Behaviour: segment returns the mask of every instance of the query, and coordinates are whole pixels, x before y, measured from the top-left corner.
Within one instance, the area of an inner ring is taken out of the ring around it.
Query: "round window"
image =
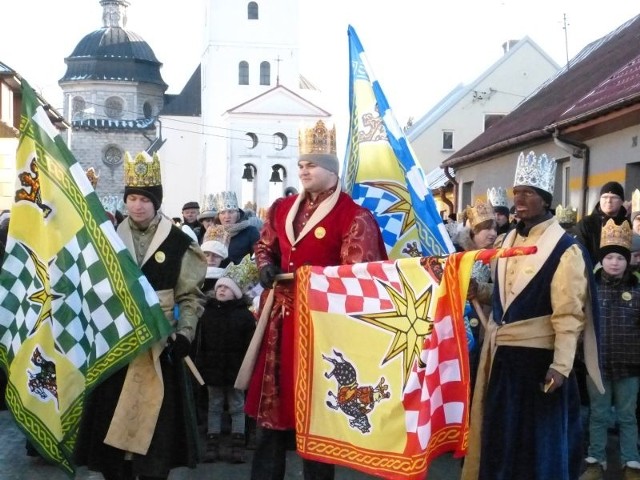
[[[121,149],[116,146],[110,146],[106,149],[103,161],[106,165],[111,166],[116,166],[122,163],[123,159],[123,154]]]
[[[124,103],[122,99],[114,96],[115,97],[109,97],[105,102],[105,113],[107,117],[112,118],[121,118],[123,114],[124,107]]]

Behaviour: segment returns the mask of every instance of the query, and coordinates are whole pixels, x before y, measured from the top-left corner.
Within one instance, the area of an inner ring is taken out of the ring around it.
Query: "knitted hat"
[[[628,221],[624,219],[620,225],[616,225],[613,219],[609,219],[602,228],[600,241],[599,256],[601,262],[608,253],[618,253],[624,256],[629,263],[632,244],[632,230]]]
[[[129,152],[125,152],[124,168],[125,186],[123,198],[126,204],[127,196],[131,194],[143,195],[151,200],[156,211],[159,210],[163,199],[163,190],[161,182],[161,172],[159,159],[157,153],[154,153],[152,158],[147,152],[143,151],[137,154],[133,160]]]
[[[192,201],[185,203],[183,207],[182,206],[182,211],[189,209],[200,209],[198,202]]]
[[[224,285],[231,289],[237,299],[241,298],[243,294],[256,285],[259,280],[259,276],[257,267],[254,261],[250,259],[250,255],[246,255],[238,265],[230,264],[222,277],[217,280],[216,288],[221,285]]]
[[[613,181],[611,181],[604,184],[600,191],[600,195],[607,194],[607,193],[616,195],[622,199],[624,199],[624,189],[620,183]]]
[[[206,230],[201,247],[203,252],[211,252],[225,259],[228,257],[228,253],[229,235],[221,225],[217,225],[215,226],[211,226]]]

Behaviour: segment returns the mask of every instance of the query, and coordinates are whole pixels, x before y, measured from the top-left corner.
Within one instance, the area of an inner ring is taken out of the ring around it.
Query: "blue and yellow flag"
[[[0,365],[6,372],[8,379],[6,402],[20,428],[43,456],[71,475],[75,470],[72,457],[85,398],[89,391],[115,371],[171,331],[170,326],[160,308],[157,296],[115,231],[85,174],[50,121],[30,86],[23,80],[20,137],[17,151],[15,201],[12,207],[6,251],[0,274]]]
[[[347,151],[343,173],[343,191],[351,195],[355,201],[373,213],[380,226],[389,258],[441,255],[452,253],[454,249],[427,185],[424,173],[391,110],[379,83],[375,79],[369,66],[362,46],[353,27],[349,26],[350,64],[350,128]]]

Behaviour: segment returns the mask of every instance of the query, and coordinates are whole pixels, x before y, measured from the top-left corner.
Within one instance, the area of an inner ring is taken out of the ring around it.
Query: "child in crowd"
[[[233,387],[239,370],[255,329],[255,318],[249,309],[250,301],[245,293],[257,280],[257,268],[247,255],[239,265],[229,265],[223,276],[217,279],[213,290],[205,291],[207,298],[204,312],[199,321],[194,342],[196,365],[204,380],[208,391],[208,406],[207,441],[204,462],[214,462],[221,458],[221,436],[223,408],[226,400],[231,420],[231,463],[244,463],[245,433],[244,392]]]
[[[606,466],[607,431],[612,407],[614,405],[619,427],[620,452],[624,480],[640,479],[640,457],[637,444],[638,436],[636,409],[640,378],[640,291],[639,276],[630,267],[630,251],[632,243],[632,233],[630,225],[626,220],[617,226],[612,218],[602,227],[599,255],[601,265],[595,272],[600,308],[600,341],[601,371],[605,389],[604,395],[599,393],[589,377],[587,383],[590,403],[589,440],[587,468],[579,480],[594,480],[603,479]]]
[[[203,292],[213,291],[216,281],[224,274],[225,269],[220,267],[221,263],[228,257],[228,253],[229,235],[221,225],[208,227],[204,235],[201,248],[204,253],[207,260],[207,271],[203,288]]]

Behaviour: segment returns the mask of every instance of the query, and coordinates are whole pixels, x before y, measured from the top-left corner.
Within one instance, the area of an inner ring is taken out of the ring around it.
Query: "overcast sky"
[[[640,12],[635,0],[608,0],[604,2],[587,2],[582,0],[450,0],[443,2],[424,0],[325,0],[321,2],[300,0],[300,21],[301,73],[329,95],[327,106],[335,115],[346,115],[348,108],[348,48],[347,25],[353,25],[364,47],[371,65],[400,123],[404,124],[409,116],[420,117],[459,83],[469,83],[500,58],[504,41],[528,36],[561,65],[565,64],[567,47],[570,58],[587,44],[612,30]],[[61,108],[62,94],[56,83],[65,73],[64,57],[70,55],[81,37],[102,26],[100,0],[16,0],[4,3],[0,48],[0,60],[19,72],[57,108]],[[163,65],[162,76],[169,85],[168,93],[178,93],[198,64],[202,49],[201,0],[130,0],[127,28],[142,36],[150,45]],[[562,22],[565,13],[568,25],[566,32]]]

